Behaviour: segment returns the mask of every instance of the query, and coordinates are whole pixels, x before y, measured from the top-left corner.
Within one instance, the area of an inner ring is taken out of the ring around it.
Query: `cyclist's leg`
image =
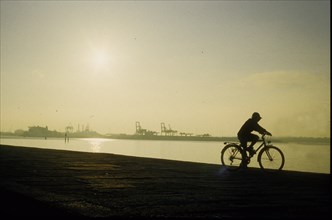
[[[247,156],[246,152],[247,144],[247,139],[244,137],[238,137],[238,138],[240,142],[241,148],[243,149],[242,154],[242,161],[240,167],[247,168]]]
[[[246,137],[242,137],[238,136],[239,142],[240,140],[240,144],[242,148],[242,149],[246,149],[247,145],[247,138]]]
[[[259,136],[258,136],[254,134],[250,134],[248,137],[249,141],[251,141],[251,142],[248,148],[253,149],[253,147],[257,142],[259,140]]]

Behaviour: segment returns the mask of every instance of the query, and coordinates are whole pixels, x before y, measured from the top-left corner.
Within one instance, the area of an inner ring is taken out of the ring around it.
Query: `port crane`
[[[155,135],[159,132],[152,131],[145,129],[142,128],[140,124],[140,122],[136,122],[136,135]]]
[[[168,136],[175,136],[173,135],[177,133],[177,132],[176,130],[172,130],[169,124],[169,128],[167,129],[164,122],[162,122],[161,125],[161,135],[165,134],[163,135]]]

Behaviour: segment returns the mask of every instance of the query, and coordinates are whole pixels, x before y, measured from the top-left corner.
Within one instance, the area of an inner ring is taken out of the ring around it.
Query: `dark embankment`
[[[0,145],[1,201],[1,214],[11,218],[21,216],[75,217],[136,218],[243,218],[280,219],[288,218],[299,219],[318,219],[330,216],[330,175],[287,171],[272,174],[250,168],[246,171],[238,172],[228,172],[218,165],[133,157],[109,154],[89,153],[6,146]]]

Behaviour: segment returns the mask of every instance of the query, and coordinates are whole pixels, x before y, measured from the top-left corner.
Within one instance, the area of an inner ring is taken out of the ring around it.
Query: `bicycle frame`
[[[262,137],[262,143],[258,146],[260,147],[258,147],[255,149],[254,150],[256,154],[260,149],[265,147],[268,146],[269,142],[267,143],[265,139],[265,135],[267,134],[263,134]]]
[[[265,135],[267,134],[263,134],[262,137],[262,143],[255,149],[254,147],[254,152],[256,153],[261,149],[267,146],[269,146],[267,145],[271,142],[267,142],[265,139]],[[232,142],[234,144],[238,145],[241,149],[245,150],[247,149],[242,148],[241,144],[237,142],[237,143]],[[231,142],[224,142],[224,144],[230,144]],[[250,159],[252,156],[250,157],[249,155]]]

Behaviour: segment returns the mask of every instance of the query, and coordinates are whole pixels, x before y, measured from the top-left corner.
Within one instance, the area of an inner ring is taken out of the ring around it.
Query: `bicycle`
[[[227,169],[232,171],[237,170],[244,164],[241,163],[246,163],[247,166],[250,162],[250,159],[258,152],[257,160],[259,164],[260,168],[266,171],[278,171],[282,170],[285,162],[285,158],[283,152],[277,147],[271,144],[271,141],[267,141],[265,138],[266,133],[261,136],[262,142],[259,147],[253,150],[254,154],[249,154],[247,149],[244,150],[240,145],[240,143],[230,142],[224,142],[225,146],[223,148],[221,152],[221,161],[222,165],[226,167]]]

